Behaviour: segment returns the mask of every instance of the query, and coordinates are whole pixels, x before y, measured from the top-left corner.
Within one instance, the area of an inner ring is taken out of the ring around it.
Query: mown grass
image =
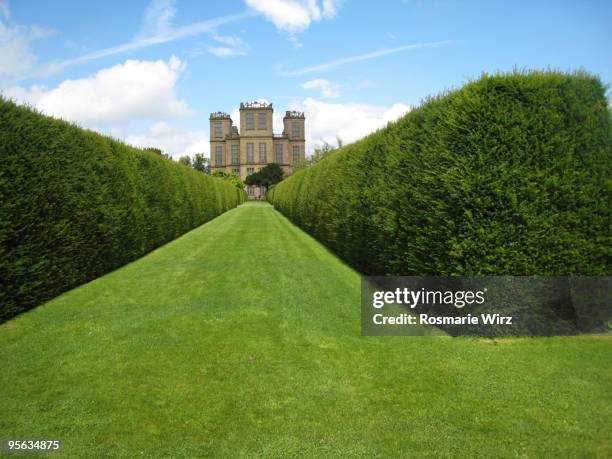
[[[66,457],[121,456],[125,457],[276,456],[372,456],[609,457],[612,453],[612,388],[611,339],[607,337],[496,339],[433,337],[361,337],[359,327],[359,276],[266,203],[246,203],[129,265],[63,295],[0,326],[0,438],[34,437],[63,440]]]

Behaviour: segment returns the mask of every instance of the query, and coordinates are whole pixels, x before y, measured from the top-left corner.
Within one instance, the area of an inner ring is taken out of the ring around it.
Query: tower
[[[303,112],[291,111],[286,111],[283,120],[284,129],[283,134],[287,136],[288,142],[290,164],[294,166],[300,163],[305,157],[305,117]]]
[[[224,167],[227,163],[226,138],[232,131],[232,121],[229,114],[222,112],[216,112],[211,114],[209,119],[210,123],[210,145],[211,167],[216,168]]]

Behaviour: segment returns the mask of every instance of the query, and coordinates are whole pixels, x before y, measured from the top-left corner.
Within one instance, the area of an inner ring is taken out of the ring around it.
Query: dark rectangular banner
[[[573,335],[587,333],[612,333],[612,276],[594,277],[530,276],[460,277],[361,277],[361,328],[363,336],[461,335],[484,336],[544,336]]]

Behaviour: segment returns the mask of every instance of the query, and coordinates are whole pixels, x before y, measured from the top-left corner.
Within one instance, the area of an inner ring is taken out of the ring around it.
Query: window
[[[282,164],[283,162],[283,145],[281,144],[276,144],[275,147],[275,160],[277,164]]]
[[[249,167],[248,169],[247,167],[247,175],[250,175],[254,173],[254,169],[253,167]]]
[[[254,161],[254,144],[252,143],[247,143],[247,163],[253,163]]]
[[[258,115],[258,129],[266,129],[266,113],[264,112],[259,112]]]
[[[233,168],[232,171],[237,174],[239,175],[240,173],[240,169],[238,168]]]
[[[295,165],[299,163],[300,159],[300,148],[298,145],[294,145],[292,148],[293,164]]]
[[[292,137],[297,138],[301,137],[300,136],[300,123],[298,122],[293,122],[292,125]]]
[[[223,166],[223,155],[222,146],[215,146],[215,165],[218,166]]]
[[[231,156],[232,164],[236,165],[240,163],[239,152],[239,145],[237,144],[232,144],[231,149]]]
[[[254,129],[254,113],[250,112],[247,112],[246,117],[246,129]]]
[[[221,139],[223,138],[222,131],[222,123],[220,122],[215,122],[214,125],[214,138]]]
[[[267,162],[267,158],[266,143],[259,143],[259,162],[261,163],[265,163]]]

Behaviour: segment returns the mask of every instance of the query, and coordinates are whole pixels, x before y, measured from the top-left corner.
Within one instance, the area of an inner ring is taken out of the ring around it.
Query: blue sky
[[[208,152],[208,114],[218,110],[234,113],[240,101],[263,98],[274,103],[279,118],[285,109],[306,110],[309,149],[322,140],[333,141],[338,134],[345,142],[354,141],[408,110],[426,97],[460,85],[484,72],[514,69],[584,69],[601,77],[605,84],[612,81],[612,1],[499,1],[387,0],[378,2],[361,0],[255,0],[212,2],[169,0],[107,2],[0,0],[0,89],[5,95],[50,113],[140,146],[158,146],[176,157],[201,151]]]

